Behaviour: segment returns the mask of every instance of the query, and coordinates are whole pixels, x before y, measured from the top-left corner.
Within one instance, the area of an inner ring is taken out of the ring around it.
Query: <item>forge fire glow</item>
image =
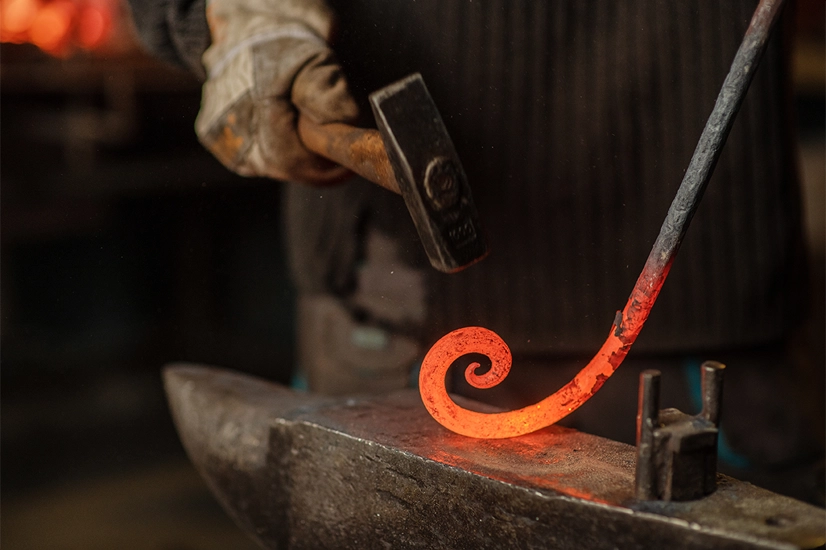
[[[0,42],[19,43],[32,43],[42,50],[52,55],[64,57],[77,48],[88,50],[96,49],[108,40],[113,29],[118,6],[115,0],[0,0]]]

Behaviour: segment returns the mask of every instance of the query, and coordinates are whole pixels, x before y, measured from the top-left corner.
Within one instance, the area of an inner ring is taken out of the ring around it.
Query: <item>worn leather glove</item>
[[[333,23],[333,14],[323,0],[210,0],[207,5],[207,15],[213,42],[202,57],[208,77],[203,89],[201,109],[196,121],[196,131],[202,143],[229,169],[246,176],[265,176],[277,179],[317,184],[332,183],[346,177],[347,170],[307,150],[298,137],[296,127],[299,113],[318,123],[354,121],[358,114],[358,107],[349,94],[347,83],[328,43]]]

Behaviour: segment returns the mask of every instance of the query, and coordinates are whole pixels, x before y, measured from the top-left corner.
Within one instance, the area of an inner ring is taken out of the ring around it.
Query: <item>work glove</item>
[[[329,184],[343,179],[349,172],[344,168],[307,150],[300,141],[296,130],[299,113],[317,123],[351,122],[358,116],[358,107],[350,95],[345,78],[328,44],[333,24],[333,13],[323,0],[210,0],[207,5],[207,17],[213,42],[202,57],[208,78],[203,87],[201,109],[196,121],[196,130],[200,140],[226,167],[240,174],[316,184]]]

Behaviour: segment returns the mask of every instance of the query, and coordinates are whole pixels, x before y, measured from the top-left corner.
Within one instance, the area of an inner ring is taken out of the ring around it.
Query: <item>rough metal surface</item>
[[[714,548],[803,548],[823,545],[826,511],[720,475],[716,492],[703,499],[686,503],[642,502],[634,499],[635,448],[556,426],[529,435],[503,440],[475,440],[448,432],[429,417],[415,391],[403,391],[384,397],[329,399],[300,394],[261,380],[215,368],[180,365],[166,368],[165,382],[174,419],[189,455],[223,506],[242,528],[267,548]]]
[[[675,409],[659,410],[660,372],[655,370],[644,371],[640,376],[639,403],[637,417],[637,437],[636,498],[647,500],[693,500],[713,492],[716,488],[718,432],[717,422],[721,416],[724,365],[711,361],[702,364],[703,409],[699,415],[692,416]]]

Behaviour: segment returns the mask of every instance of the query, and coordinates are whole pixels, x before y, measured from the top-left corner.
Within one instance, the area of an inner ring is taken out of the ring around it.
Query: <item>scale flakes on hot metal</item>
[[[623,361],[644,322],[659,291],[658,287],[648,303],[647,310],[635,309],[634,318],[623,316],[629,322],[625,325],[614,325],[609,336],[596,356],[567,384],[555,393],[536,404],[516,410],[496,413],[482,413],[465,409],[452,400],[447,391],[445,381],[448,369],[458,358],[471,353],[481,353],[490,359],[492,368],[478,376],[475,371],[481,366],[477,362],[472,363],[465,369],[465,377],[469,384],[479,389],[488,389],[500,383],[510,371],[512,359],[508,346],[494,331],[481,327],[466,327],[451,332],[441,338],[429,351],[423,361],[419,378],[420,393],[425,406],[433,418],[449,430],[470,437],[489,439],[508,438],[526,434],[554,424],[578,408],[597,392]],[[622,330],[622,326],[635,327],[630,330]]]

